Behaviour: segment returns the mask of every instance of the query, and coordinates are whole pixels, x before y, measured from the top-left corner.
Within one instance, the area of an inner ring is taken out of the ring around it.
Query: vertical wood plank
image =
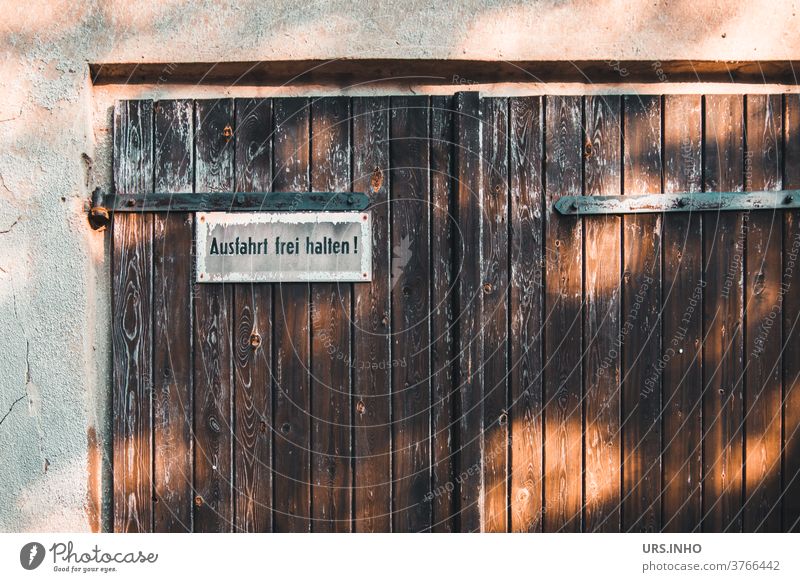
[[[458,303],[457,317],[458,335],[457,351],[459,356],[457,383],[459,394],[458,410],[459,432],[458,465],[456,469],[459,494],[459,525],[462,532],[482,531],[483,524],[483,472],[483,387],[481,363],[482,358],[483,334],[480,326],[483,297],[481,278],[480,236],[482,220],[482,205],[480,189],[482,185],[480,98],[476,92],[456,93],[456,131],[457,229],[461,239],[457,241],[456,265],[459,270],[457,283]]]
[[[483,532],[505,532],[508,528],[508,502],[507,498],[508,448],[507,375],[508,366],[508,188],[508,100],[503,98],[485,98],[481,100],[483,178],[484,182],[481,190],[484,224],[481,235],[482,279],[483,303],[481,317],[481,326],[484,335],[482,360],[484,391],[484,456],[483,461],[484,519]]]
[[[664,215],[663,334],[663,519],[662,530],[673,532],[696,531],[701,521],[702,435],[702,320],[703,290],[702,221],[699,213],[669,213]],[[664,192],[688,192],[702,190],[702,97],[669,95],[664,97]]]
[[[393,505],[394,531],[408,532],[429,530],[431,526],[430,473],[430,363],[428,350],[430,343],[429,315],[430,301],[429,228],[430,207],[428,149],[429,110],[427,97],[401,97],[392,99],[390,129],[392,248],[404,249],[405,258],[392,256],[392,357],[400,363],[392,368],[393,438]]]
[[[622,391],[623,397],[623,530],[650,532],[660,530],[661,460],[661,375],[657,365],[661,357],[661,239],[662,215],[629,215],[623,219],[623,279],[623,355],[625,368]],[[624,126],[624,186],[627,193],[651,193],[661,191],[661,100],[658,96],[625,97]]]
[[[351,405],[350,372],[351,368],[350,339],[352,283],[316,283],[311,287],[312,305],[311,358],[312,366],[312,489],[313,531],[350,532],[352,527]],[[350,187],[350,110],[348,97],[316,99],[312,104],[311,115],[312,152],[311,156],[311,186],[313,191],[347,191]]]
[[[585,304],[584,325],[586,358],[584,415],[585,419],[585,458],[584,527],[586,531],[616,532],[620,530],[620,473],[621,459],[620,416],[620,374],[621,246],[621,219],[617,216],[585,217]],[[587,96],[585,102],[584,170],[584,195],[620,195],[622,166],[621,153],[621,99],[617,96]]]
[[[234,287],[233,325],[234,403],[234,495],[235,531],[250,532],[267,532],[272,530],[272,407],[271,396],[272,346],[272,285],[263,284],[239,284]],[[270,191],[272,184],[272,102],[267,99],[236,99],[235,104],[235,183],[237,192],[257,191],[262,192]]]
[[[194,338],[195,476],[195,530],[201,532],[218,532],[231,531],[233,523],[232,490],[232,366],[232,286],[221,284],[198,284],[194,304],[195,314]],[[200,101],[195,102],[195,192],[230,192],[234,186],[234,149],[233,132],[234,114],[233,101],[229,99]]]
[[[372,237],[373,277],[371,283],[354,285],[353,328],[353,370],[354,478],[354,529],[358,532],[391,532],[391,398],[390,385],[393,362],[391,356],[390,270],[389,265],[391,254],[390,244],[389,187],[389,99],[382,97],[352,99],[353,133],[353,190],[369,194],[372,217]]]
[[[152,253],[152,215],[130,213],[113,217],[113,308],[112,350],[113,360],[113,422],[114,430],[113,467],[114,477],[114,532],[149,532],[153,529],[152,448],[152,312],[153,258]],[[153,191],[153,107],[151,101],[123,101],[116,104],[114,112],[114,181],[117,194],[147,193]]]
[[[193,219],[190,213],[153,214],[154,228],[153,250],[154,260],[153,307],[154,345],[154,481],[155,495],[154,530],[158,532],[192,531],[193,504],[192,491],[193,466],[192,403],[192,263],[186,259],[192,248]],[[193,184],[193,101],[160,101],[155,106],[154,122],[155,160],[155,190],[159,192],[191,192]]]
[[[457,447],[453,411],[455,403],[454,389],[455,337],[454,248],[454,218],[456,210],[453,206],[453,149],[454,137],[453,100],[452,96],[433,96],[431,100],[430,172],[431,182],[431,332],[432,432],[432,480],[431,484],[433,532],[450,532],[455,530],[456,517],[455,480],[455,454]]]
[[[310,491],[311,477],[309,448],[311,420],[310,383],[310,356],[309,285],[302,283],[278,284],[274,290],[274,427],[274,499],[275,503],[274,530],[280,532],[310,532],[311,502]],[[274,133],[273,158],[274,191],[309,191],[309,103],[304,97],[273,100]]]
[[[783,403],[783,433],[782,460],[783,464],[782,487],[782,530],[789,532],[800,532],[800,358],[790,356],[800,352],[800,267],[797,261],[800,251],[800,212],[795,210],[783,212],[783,271],[782,275],[783,309],[782,351],[785,356],[782,361],[784,390]],[[785,95],[783,132],[785,152],[783,182],[785,188],[793,189],[800,188],[800,95]]]
[[[777,532],[781,530],[781,408],[782,400],[780,327],[783,300],[781,251],[783,218],[780,212],[760,211],[751,214],[746,235],[745,283],[744,410],[745,458],[743,528],[746,532],[756,531]],[[782,188],[782,108],[780,95],[748,95],[746,99],[745,142],[745,190],[774,190]]]
[[[543,272],[544,265],[543,244],[543,121],[541,97],[510,98],[510,171],[511,236],[510,245],[511,262],[510,303],[511,325],[510,350],[509,424],[511,435],[511,530],[515,532],[541,532],[543,517],[543,438],[542,425],[543,411],[542,388]]]
[[[545,506],[544,531],[576,532],[581,530],[582,504],[582,314],[582,254],[583,240],[580,218],[559,215],[552,206],[562,195],[580,195],[582,191],[582,103],[580,97],[547,97],[545,119],[546,184],[545,189],[545,222],[546,226],[545,319],[544,399],[545,411]]]
[[[703,531],[741,531],[742,485],[742,392],[743,342],[742,335],[743,313],[743,253],[747,227],[747,213],[704,213],[703,220],[706,292],[704,304],[703,383],[704,388],[703,421],[704,426],[703,443]],[[743,187],[743,105],[741,96],[708,95],[706,101],[704,146],[705,186],[706,191],[741,191]]]

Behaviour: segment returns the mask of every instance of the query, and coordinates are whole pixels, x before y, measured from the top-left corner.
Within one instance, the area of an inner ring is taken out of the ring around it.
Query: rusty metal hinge
[[[682,212],[777,210],[800,208],[800,190],[780,190],[774,191],[731,192],[694,192],[670,194],[649,194],[614,196],[564,196],[554,203],[555,210],[564,215],[595,215]]]
[[[190,193],[136,193],[121,195],[106,194],[99,187],[93,193],[89,210],[89,221],[92,227],[97,230],[107,227],[114,212],[258,212],[281,211],[295,212],[310,211],[316,212],[337,211],[361,211],[369,206],[369,197],[363,192],[212,192]]]

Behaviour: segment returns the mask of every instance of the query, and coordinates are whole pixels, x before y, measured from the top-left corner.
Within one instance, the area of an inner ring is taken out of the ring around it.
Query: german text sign
[[[369,212],[269,213],[219,213],[196,213],[196,281],[201,282],[310,282],[317,281],[366,282],[372,279],[371,235],[371,216]]]

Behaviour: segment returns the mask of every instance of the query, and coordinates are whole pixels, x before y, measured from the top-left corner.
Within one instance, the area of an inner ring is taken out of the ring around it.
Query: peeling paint
[[[103,454],[102,445],[98,440],[97,434],[94,427],[90,426],[87,432],[88,466],[87,475],[87,503],[86,512],[88,521],[92,532],[100,532],[102,524],[102,464]]]

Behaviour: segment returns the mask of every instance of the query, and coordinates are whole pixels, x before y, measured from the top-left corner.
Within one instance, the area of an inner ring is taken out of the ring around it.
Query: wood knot
[[[483,284],[483,292],[488,295],[492,293],[494,289],[492,284],[489,282],[487,282]]]
[[[194,500],[194,504],[198,507],[201,507],[204,503],[204,501],[202,497],[198,495],[199,496],[195,496]]]
[[[230,140],[233,134],[232,126],[228,123],[223,130],[223,137],[228,141]]]
[[[267,423],[263,421],[261,421],[259,427],[259,429],[262,434],[267,432]]]
[[[587,141],[584,146],[584,157],[588,159],[589,158],[593,155],[593,146],[591,142]]]
[[[289,433],[291,429],[291,425],[287,422],[288,423],[283,423],[281,426],[281,432],[284,434],[289,434]]]
[[[374,169],[370,179],[370,187],[374,193],[377,193],[381,188],[383,184],[383,173],[380,168],[376,166]]]
[[[366,411],[366,406],[364,402],[360,400],[359,400],[356,405],[356,410],[358,414],[362,414]]]
[[[262,339],[259,333],[254,331],[250,336],[250,340],[249,342],[252,349],[254,350],[258,349],[261,345]]]

